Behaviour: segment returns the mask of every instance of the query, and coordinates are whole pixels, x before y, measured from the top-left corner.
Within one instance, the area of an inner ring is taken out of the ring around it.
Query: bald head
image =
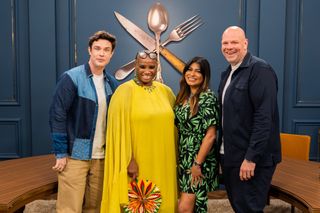
[[[245,33],[243,29],[237,26],[231,26],[227,28],[223,33],[222,37],[232,35],[236,35],[240,38],[244,39],[246,38]]]
[[[242,28],[241,28],[237,26],[233,26],[229,27],[223,32],[222,37],[221,46],[221,50],[224,56],[228,62],[232,65],[237,65],[238,63],[242,62],[244,58],[247,53],[248,41],[246,38],[245,33]]]

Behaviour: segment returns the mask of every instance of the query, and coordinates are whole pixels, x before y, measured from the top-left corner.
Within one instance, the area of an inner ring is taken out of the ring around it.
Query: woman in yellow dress
[[[177,199],[176,149],[173,104],[174,106],[175,97],[171,89],[167,86],[154,80],[157,70],[157,55],[153,52],[144,51],[138,53],[136,57],[136,71],[135,78],[119,86],[112,97],[109,108],[107,128],[106,151],[103,194],[101,210],[102,213],[119,213],[123,211],[124,206],[128,205],[128,184],[133,180],[148,180],[155,184],[160,190],[162,201],[158,213],[173,213],[177,211]],[[152,200],[145,208],[155,209]]]

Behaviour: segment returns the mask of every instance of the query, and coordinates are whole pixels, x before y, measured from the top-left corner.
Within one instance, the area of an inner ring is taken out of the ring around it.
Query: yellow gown
[[[152,87],[143,87],[138,85],[132,80],[119,86],[112,98],[109,106],[108,113],[106,147],[105,165],[103,195],[101,209],[101,213],[122,213],[121,206],[128,203],[128,185],[131,179],[127,174],[127,167],[130,161],[132,153],[139,167],[139,174],[138,179],[144,179],[149,180],[156,184],[160,189],[162,200],[158,213],[173,213],[177,211],[177,199],[178,192],[177,188],[176,159],[176,135],[174,123],[174,114],[172,109],[175,98],[170,88],[158,82],[153,82]]]

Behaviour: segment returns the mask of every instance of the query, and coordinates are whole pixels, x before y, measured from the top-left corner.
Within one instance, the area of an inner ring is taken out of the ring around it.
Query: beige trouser
[[[100,207],[102,194],[103,182],[104,159],[98,159],[86,161],[82,160],[77,160],[69,158],[68,159],[66,167],[63,172],[58,174],[58,192],[56,210],[57,208],[57,213],[96,213],[100,212]]]

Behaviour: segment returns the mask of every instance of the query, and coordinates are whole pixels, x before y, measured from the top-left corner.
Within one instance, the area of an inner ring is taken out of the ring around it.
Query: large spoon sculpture
[[[168,13],[166,9],[158,2],[154,4],[153,4],[149,10],[148,15],[148,25],[151,30],[155,33],[156,47],[157,54],[158,60],[158,65],[157,76],[156,80],[160,82],[164,82],[163,81],[161,74],[161,70],[159,50],[160,38],[161,33],[165,31],[167,29],[168,23]]]

